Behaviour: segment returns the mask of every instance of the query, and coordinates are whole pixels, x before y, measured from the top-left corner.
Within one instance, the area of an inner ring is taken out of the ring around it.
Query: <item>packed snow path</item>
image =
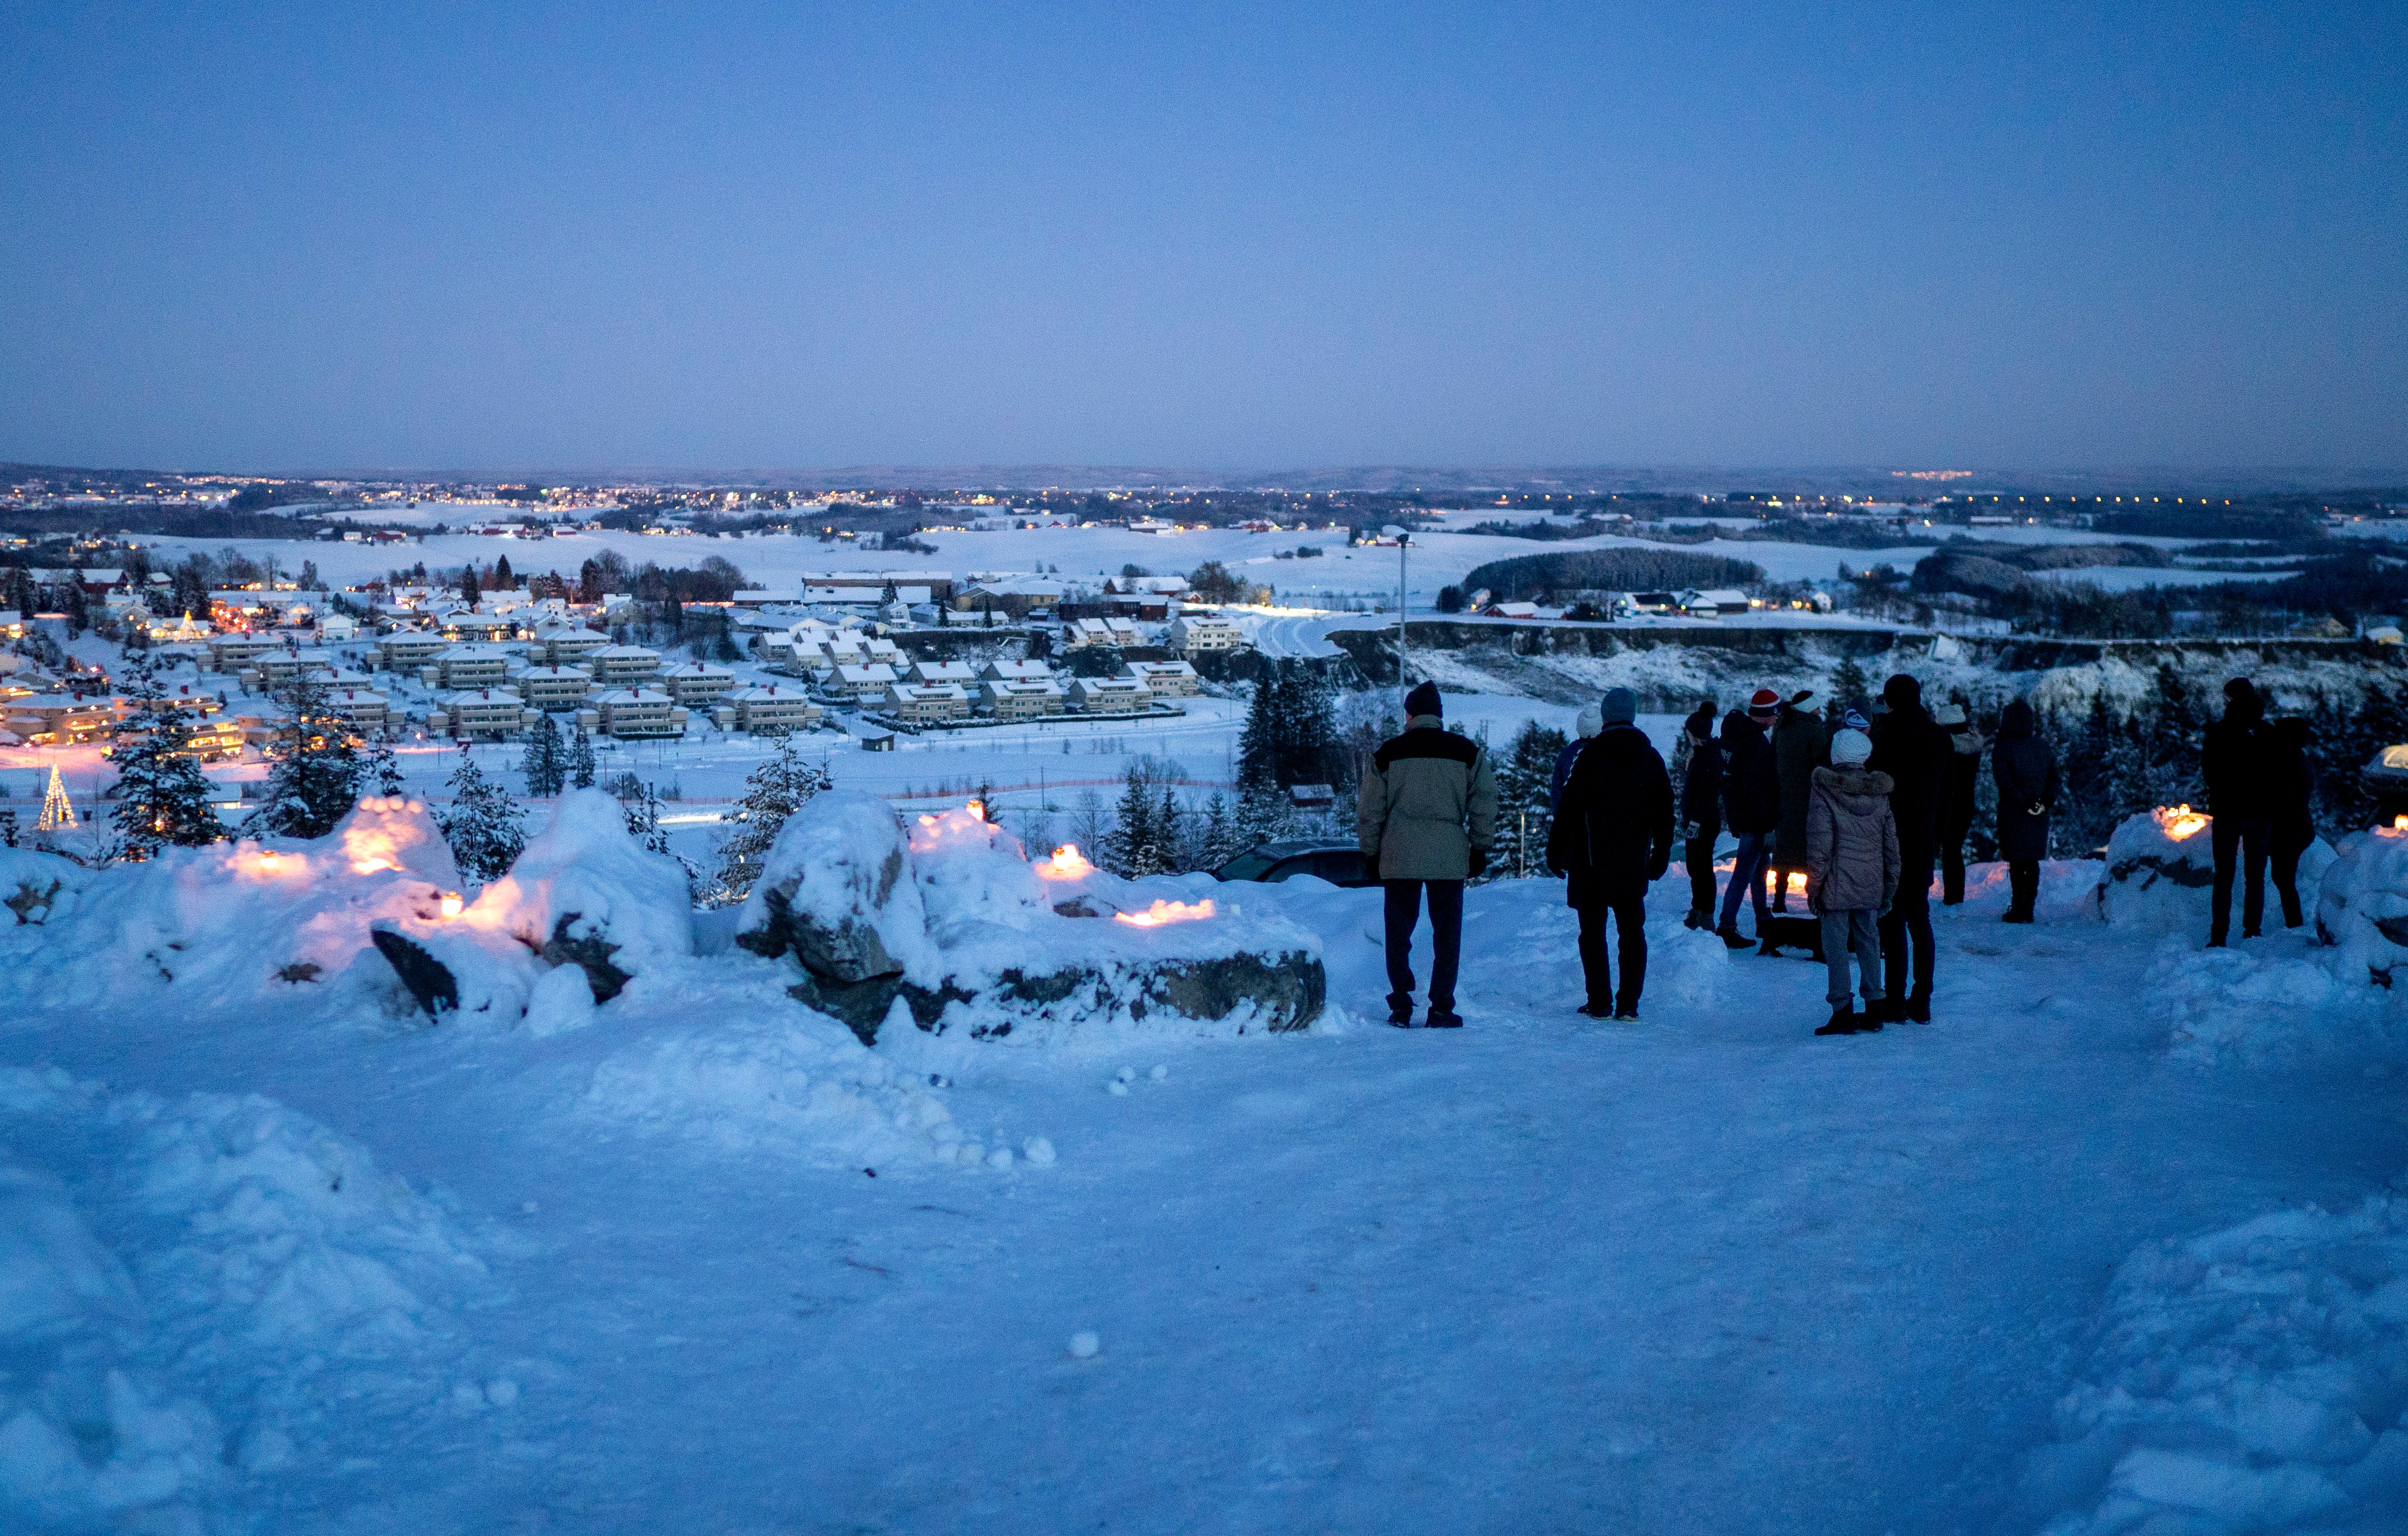
[[[2077,922],[2003,927],[1995,888],[1940,916],[1938,1023],[1825,1041],[1820,966],[1740,955],[1680,930],[1678,877],[1656,889],[1651,990],[1637,1027],[1582,1020],[1570,917],[1552,881],[1498,884],[1470,893],[1460,1033],[1388,1030],[1054,1051],[908,1040],[896,1064],[942,1075],[954,1121],[1010,1145],[1049,1136],[1060,1160],[1009,1170],[815,1166],[762,1137],[639,1138],[574,1113],[599,1065],[663,1020],[631,1017],[552,1039],[297,1030],[277,1018],[66,1017],[0,1034],[0,1066],[59,1067],[118,1091],[262,1093],[334,1128],[487,1231],[493,1299],[463,1300],[451,1323],[471,1342],[423,1369],[457,1371],[466,1390],[328,1397],[322,1438],[278,1472],[221,1489],[216,1508],[265,1529],[1019,1531],[1558,1530],[1919,1532],[2034,1530],[2068,1507],[2028,1486],[2028,1464],[2094,1349],[2112,1275],[2134,1249],[2307,1202],[2346,1209],[2408,1166],[2398,1082],[2358,1059],[2286,1069],[2201,1067],[2168,1057],[2166,1012],[2145,995],[2157,940]],[[1298,885],[1279,899],[1325,935],[1334,998],[1366,1019],[1379,1011],[1376,895]]]

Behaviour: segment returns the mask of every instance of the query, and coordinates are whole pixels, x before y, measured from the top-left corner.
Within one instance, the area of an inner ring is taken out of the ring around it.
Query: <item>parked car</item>
[[[1352,845],[1309,840],[1289,840],[1266,843],[1239,855],[1213,871],[1220,881],[1283,882],[1300,875],[1311,875],[1343,887],[1360,887],[1377,883],[1367,877],[1364,856]]]

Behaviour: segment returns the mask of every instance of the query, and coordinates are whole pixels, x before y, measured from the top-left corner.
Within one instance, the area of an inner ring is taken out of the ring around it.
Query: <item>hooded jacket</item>
[[[2011,862],[2037,861],[2047,857],[2051,811],[2058,789],[2057,768],[2052,752],[2036,735],[2034,713],[2028,703],[2015,699],[2002,712],[1999,740],[1993,752],[1992,772],[1998,791],[1999,844],[2001,857]]]
[[[1459,881],[1469,877],[1470,852],[1493,848],[1498,800],[1488,754],[1469,738],[1443,730],[1437,715],[1416,715],[1408,720],[1406,731],[1383,743],[1372,757],[1358,792],[1358,847],[1365,855],[1378,855],[1381,879]]]
[[[1937,834],[1942,844],[1961,844],[1970,830],[1977,810],[1977,781],[1985,742],[1970,722],[1950,731],[1951,755],[1942,771],[1939,808],[1935,818]]]
[[[1887,909],[1898,888],[1903,868],[1899,841],[1891,808],[1892,780],[1884,772],[1825,767],[1812,770],[1804,839],[1812,906],[1819,912]]]
[[[1673,802],[1669,776],[1660,756],[1641,731],[1627,724],[1608,725],[1579,756],[1551,829],[1546,854],[1550,868],[1566,873],[1568,903],[1579,909],[1622,896],[1640,894],[1668,868],[1673,839]]]
[[[1725,719],[1722,736],[1723,797],[1727,828],[1735,834],[1772,832],[1780,820],[1781,797],[1772,748],[1762,726],[1742,711],[1735,710]]]
[[[1719,831],[1722,822],[1721,785],[1725,770],[1722,747],[1714,738],[1684,731],[1688,758],[1683,781],[1678,810],[1678,820],[1698,825],[1700,836],[1710,839]]]
[[[2273,840],[2277,847],[2304,849],[2315,840],[2312,805],[2315,782],[2305,752],[2309,731],[2306,720],[2286,717],[2271,723],[2264,728],[2269,741],[2265,782],[2269,812],[2273,823]]]
[[[1828,762],[1829,730],[1818,715],[1794,705],[1784,705],[1771,739],[1779,788],[1779,811],[1772,862],[1777,868],[1801,868],[1806,863],[1806,819],[1813,769]]]

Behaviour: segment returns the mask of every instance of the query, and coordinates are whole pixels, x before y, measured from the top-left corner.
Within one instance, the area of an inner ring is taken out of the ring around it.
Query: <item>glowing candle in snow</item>
[[[269,850],[261,852],[259,858],[259,867],[264,873],[273,874],[278,871],[280,865],[280,856],[275,851]]]
[[[1209,918],[1213,915],[1214,904],[1211,898],[1204,898],[1193,904],[1157,899],[1144,912],[1120,912],[1115,914],[1115,920],[1137,926],[1152,926]]]
[[[2408,830],[2408,815],[2396,815],[2391,829],[2398,830]]]
[[[2186,803],[2174,808],[2157,808],[2154,813],[2162,830],[2171,840],[2183,840],[2210,825],[2210,817],[2194,811]]]
[[[438,906],[441,916],[445,918],[458,917],[464,909],[464,899],[459,892],[444,892],[439,895]]]
[[[1080,852],[1075,844],[1066,844],[1056,848],[1049,858],[1038,862],[1036,868],[1041,878],[1055,880],[1082,880],[1093,871],[1093,866]]]

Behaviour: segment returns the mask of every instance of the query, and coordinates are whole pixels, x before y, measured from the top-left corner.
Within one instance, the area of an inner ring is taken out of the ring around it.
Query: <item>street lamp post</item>
[[[1410,542],[1410,534],[1401,532],[1398,536],[1399,562],[1398,630],[1399,685],[1400,696],[1411,689],[1406,668],[1406,661],[1408,639],[1406,626],[1407,608],[1407,548]],[[1400,711],[1404,708],[1400,700]]]

